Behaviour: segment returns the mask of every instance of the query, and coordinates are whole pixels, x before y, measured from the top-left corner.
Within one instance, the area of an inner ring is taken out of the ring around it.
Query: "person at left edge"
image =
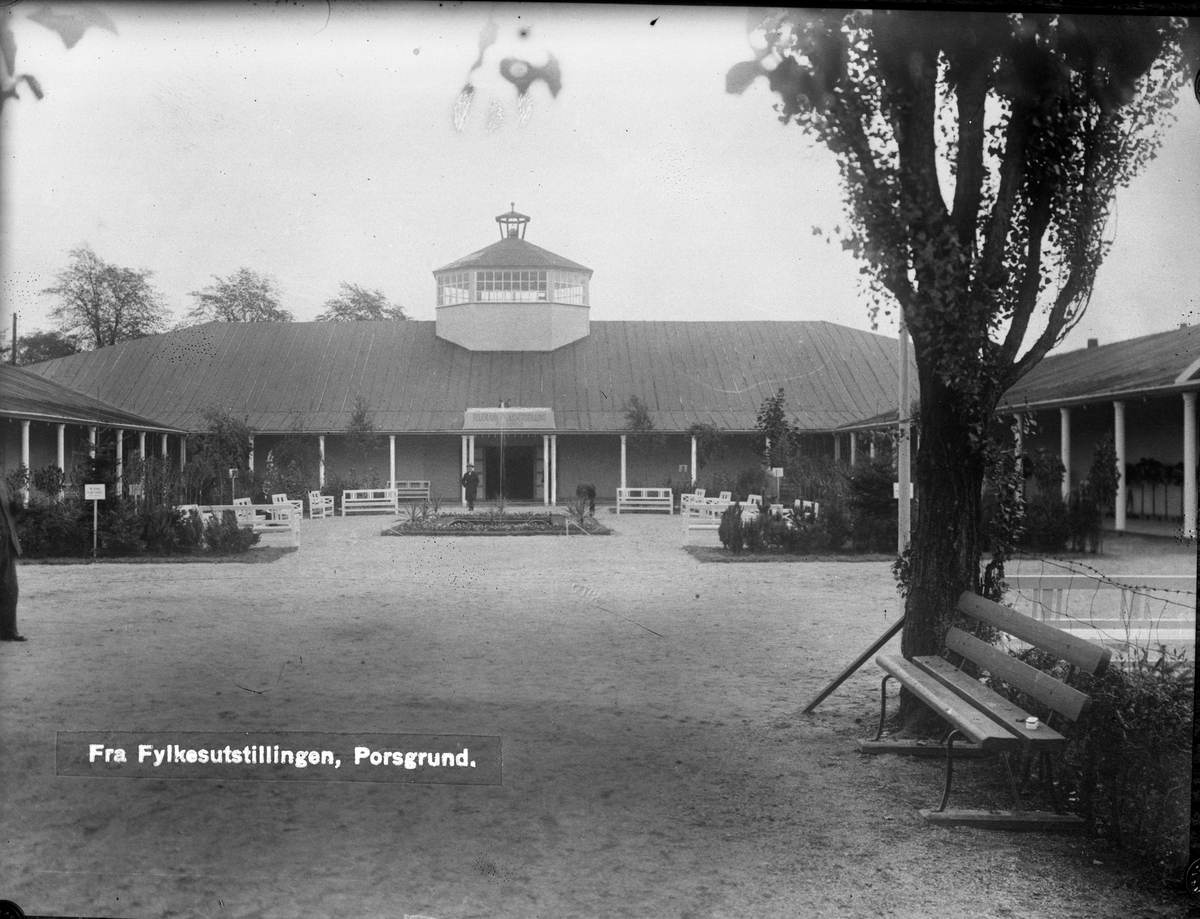
[[[0,641],[26,641],[18,632],[16,615],[18,599],[17,558],[21,552],[15,520],[11,508],[12,499],[5,483],[0,478]]]

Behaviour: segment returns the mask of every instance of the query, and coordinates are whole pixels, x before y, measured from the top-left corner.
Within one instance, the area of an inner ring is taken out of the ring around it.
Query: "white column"
[[[395,487],[396,475],[396,464],[395,460],[396,450],[396,437],[392,433],[389,437],[389,487]]]
[[[696,484],[698,468],[697,467],[697,438],[694,434],[691,438],[691,469],[690,478],[691,486],[694,488]]]
[[[30,420],[21,420],[21,463],[26,472],[26,485],[22,490],[24,502],[28,502],[29,498],[29,490],[28,483],[32,472],[30,464]]]
[[[627,478],[626,474],[627,468],[626,462],[627,458],[627,453],[626,434],[620,434],[620,488],[627,488],[626,482]]]
[[[93,460],[96,455],[96,449],[98,432],[96,426],[89,426],[89,455]]]
[[[250,433],[249,438],[248,470],[253,473],[254,469],[254,435]]]
[[[1069,499],[1071,484],[1070,412],[1070,408],[1060,408],[1060,457],[1065,470],[1062,483],[1062,497],[1064,501]]]
[[[1118,473],[1117,482],[1117,490],[1114,502],[1114,519],[1115,529],[1119,532],[1126,531],[1127,517],[1126,444],[1125,403],[1121,401],[1114,401],[1114,440]]]
[[[550,504],[550,488],[549,484],[550,476],[550,469],[549,434],[543,434],[543,502],[546,507]]]
[[[144,462],[146,458],[146,431],[139,431],[139,459]]]
[[[463,434],[461,437],[460,488],[460,501],[462,507],[467,507],[465,486],[461,485],[462,479],[466,473],[468,462],[468,435]]]
[[[557,506],[557,435],[551,435],[550,440],[552,473],[550,478],[551,486],[551,504]]]
[[[325,482],[325,435],[318,435],[319,447],[319,485],[324,488]]]
[[[852,467],[857,463],[857,432],[850,432],[849,437],[849,444],[850,448],[849,455],[849,465]]]
[[[118,495],[123,494],[123,441],[124,429],[117,428],[116,432],[116,491]]]
[[[165,433],[161,433],[161,456],[164,461],[168,459],[169,454],[168,449],[168,435]]]
[[[876,458],[876,439],[873,431],[869,433],[869,456],[872,461]]]
[[[65,473],[65,424],[59,423],[57,426],[57,465],[60,470]]]
[[[186,463],[187,457],[187,434],[179,434],[180,452],[180,468],[182,469]]]
[[[833,436],[834,440],[834,457],[835,461],[841,461],[841,436],[835,433]]]
[[[1191,539],[1197,535],[1197,438],[1196,415],[1197,393],[1186,391],[1183,395],[1184,405],[1184,443],[1183,447],[1184,483],[1183,509],[1184,513],[1184,537]]]
[[[473,466],[476,464],[475,434],[468,435],[468,463]]]

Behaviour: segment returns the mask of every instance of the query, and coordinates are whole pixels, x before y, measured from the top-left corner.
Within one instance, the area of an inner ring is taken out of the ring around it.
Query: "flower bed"
[[[430,516],[423,519],[401,521],[383,530],[382,535],[389,536],[507,536],[550,535],[611,535],[611,530],[589,517],[585,519],[582,527],[576,519],[554,513],[491,515],[447,515]]]

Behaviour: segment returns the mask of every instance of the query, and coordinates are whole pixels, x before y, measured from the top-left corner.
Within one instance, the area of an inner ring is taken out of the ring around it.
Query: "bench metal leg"
[[[1017,785],[1013,771],[1011,767],[1010,756],[1008,752],[1003,752],[1002,757],[1010,785],[1010,789],[1013,795],[1015,804],[1015,809],[1018,811],[1023,810],[1020,798]]]
[[[891,674],[885,674],[882,679],[880,684],[881,706],[881,712],[877,732],[872,741],[877,741],[881,739],[886,716],[886,684]]]
[[[946,740],[946,774],[944,792],[940,803],[936,810],[939,813],[945,810],[950,795],[952,780],[952,771],[953,745],[955,738],[961,736],[959,731],[956,729],[950,732]]]
[[[1042,752],[1042,767],[1041,771],[1043,779],[1049,789],[1052,805],[1056,814],[1063,814],[1062,806],[1054,780],[1050,756],[1048,752]]]

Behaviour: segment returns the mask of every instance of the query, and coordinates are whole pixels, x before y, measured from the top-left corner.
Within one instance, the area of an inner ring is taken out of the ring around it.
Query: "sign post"
[[[98,502],[105,499],[105,484],[102,483],[98,484],[85,484],[85,500],[93,500],[93,558],[96,558],[97,553],[98,535]]]

